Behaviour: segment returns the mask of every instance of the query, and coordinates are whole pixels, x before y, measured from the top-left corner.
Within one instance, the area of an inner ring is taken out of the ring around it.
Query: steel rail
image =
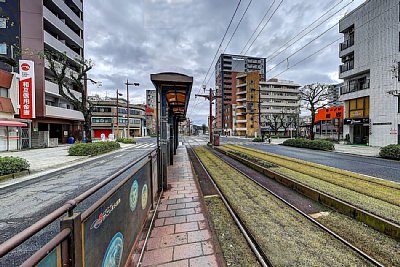
[[[247,178],[254,182],[265,190],[272,195],[277,198],[291,208],[316,225],[320,228],[327,232],[335,238],[340,241],[347,246],[371,263],[377,266],[384,267],[384,265],[367,254],[337,234],[308,215],[290,203],[256,180],[249,175],[244,172],[237,167],[223,159],[224,158],[219,157],[223,162],[243,175]],[[208,149],[215,155],[218,156],[212,149]]]
[[[240,231],[242,233],[258,261],[264,267],[271,267],[273,266],[265,254],[260,248],[255,239],[253,238],[239,218],[217,185],[195,152],[193,150],[196,159],[217,191],[227,209],[234,220]],[[189,144],[190,148],[192,149],[191,145]]]
[[[109,183],[115,179],[124,172],[153,153],[156,150],[152,150],[152,151],[137,159],[126,166],[112,175],[95,186],[86,191],[73,199],[69,200],[63,205],[54,211],[44,217],[24,230],[20,232],[1,244],[0,245],[0,257],[2,257],[17,247],[37,233],[60,217],[65,213],[68,212],[68,215],[72,215],[74,208],[80,203],[95,193]]]

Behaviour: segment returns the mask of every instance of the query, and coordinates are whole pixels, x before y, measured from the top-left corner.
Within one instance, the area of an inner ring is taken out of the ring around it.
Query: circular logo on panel
[[[24,71],[28,71],[30,68],[29,64],[25,63],[21,64],[21,69]]]
[[[102,267],[119,267],[122,259],[123,245],[123,235],[119,232],[114,235],[114,236],[111,240],[108,246],[105,254],[103,260]]]
[[[147,205],[148,197],[148,189],[147,184],[145,184],[142,189],[142,209],[145,209]]]
[[[138,190],[139,188],[137,180],[135,180],[132,185],[131,188],[129,198],[129,202],[130,208],[133,212],[136,209],[138,200]]]

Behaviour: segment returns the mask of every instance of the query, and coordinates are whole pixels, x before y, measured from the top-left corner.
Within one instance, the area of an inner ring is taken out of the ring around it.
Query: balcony
[[[246,94],[248,92],[245,90],[243,91],[238,91],[237,90],[236,95],[238,95]]]
[[[345,64],[340,65],[340,70],[339,68],[340,73],[342,73],[352,69],[354,69],[354,60],[351,60],[344,63]]]
[[[58,97],[62,97],[61,96],[59,93],[59,89],[57,84],[47,80],[45,80],[45,92]],[[71,91],[77,99],[81,98],[82,94],[76,91],[72,90]]]
[[[79,55],[59,40],[54,37],[50,34],[48,32],[44,31],[44,42],[50,46],[54,49],[60,52],[65,52],[68,58],[75,61],[77,59],[81,59],[81,56]]]
[[[238,119],[237,118],[236,123],[247,123],[247,120],[245,119]]]
[[[246,100],[246,98],[239,98],[241,99],[237,98],[236,101],[239,102],[245,102]]]
[[[238,88],[242,87],[246,87],[247,85],[247,83],[242,83],[244,84],[237,84],[236,87]]]
[[[350,81],[348,85],[346,85],[342,86],[340,91],[340,95],[342,95],[358,91],[365,90],[370,88],[370,84],[369,80],[366,82],[362,83],[358,82],[352,83],[352,81]]]
[[[83,22],[67,5],[63,0],[52,0],[53,3],[70,19],[81,29],[83,30]]]
[[[84,119],[82,113],[79,111],[69,109],[53,106],[46,105],[46,117],[59,118],[71,120],[76,120],[83,121]]]
[[[77,45],[80,47],[83,47],[84,42],[82,38],[81,38],[53,13],[48,9],[44,6],[43,7],[43,15],[45,20],[46,20],[59,30],[72,41]]]
[[[340,51],[342,51],[354,45],[354,36],[351,36],[350,38],[346,40],[342,43],[340,43]]]
[[[238,127],[237,126],[236,131],[247,131],[247,128],[242,127]]]

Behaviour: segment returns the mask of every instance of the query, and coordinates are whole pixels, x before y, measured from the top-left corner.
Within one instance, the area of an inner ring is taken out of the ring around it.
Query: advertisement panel
[[[150,187],[150,162],[148,162],[111,196],[88,217],[83,224],[83,238],[84,266],[124,266],[128,258],[130,252],[140,232],[149,210],[151,206]]]
[[[35,89],[34,66],[34,62],[29,60],[20,60],[19,62],[20,84],[19,83],[20,91],[20,118],[35,118]]]

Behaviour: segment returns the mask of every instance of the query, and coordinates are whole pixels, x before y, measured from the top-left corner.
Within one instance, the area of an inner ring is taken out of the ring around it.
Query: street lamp
[[[126,85],[127,97],[127,138],[131,137],[130,136],[130,130],[129,123],[130,125],[129,117],[130,113],[129,106],[129,85],[139,86],[139,83],[129,83],[129,82],[128,78],[125,84]]]
[[[117,101],[116,106],[116,129],[117,127],[116,132],[116,139],[119,138],[119,96],[122,96],[122,93],[119,93],[118,89],[117,88],[116,103]]]

